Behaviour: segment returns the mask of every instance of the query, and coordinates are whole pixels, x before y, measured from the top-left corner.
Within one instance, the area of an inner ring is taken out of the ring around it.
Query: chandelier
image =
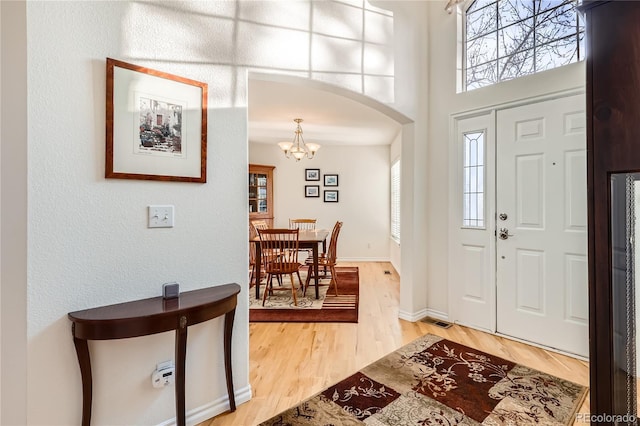
[[[286,158],[290,158],[292,155],[298,162],[305,157],[312,159],[317,151],[320,149],[320,145],[312,143],[305,143],[302,134],[303,132],[300,123],[304,120],[300,118],[297,118],[293,121],[297,123],[297,125],[294,138],[292,142],[279,142],[278,145],[283,151],[286,157]]]

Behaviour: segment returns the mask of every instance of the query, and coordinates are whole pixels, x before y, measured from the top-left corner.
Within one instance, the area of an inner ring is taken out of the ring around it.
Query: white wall
[[[27,2],[28,59],[28,121],[29,230],[28,245],[28,339],[27,424],[78,424],[81,411],[80,376],[66,312],[95,306],[160,295],[163,282],[179,281],[182,291],[237,281],[243,286],[236,315],[233,359],[236,390],[248,397],[248,336],[246,290],[246,203],[243,195],[246,187],[246,130],[244,101],[229,89],[236,78],[229,68],[212,64],[226,52],[211,39],[201,38],[207,14],[212,28],[229,20],[214,17],[233,9],[232,5],[213,3],[206,11],[194,9],[204,4],[182,4],[111,2]],[[200,184],[104,179],[105,133],[105,57],[112,57],[210,83],[208,135],[209,150],[207,184]],[[157,363],[174,358],[174,334],[166,333],[157,336],[91,343],[94,385],[93,424],[156,424],[174,416],[174,388],[152,389],[149,376]],[[187,410],[215,410],[211,403],[226,394],[222,345],[222,318],[189,329],[187,369]],[[145,212],[149,204],[174,204],[177,224],[173,229],[147,229]],[[173,32],[172,36],[162,43],[160,37]]]
[[[429,2],[416,1],[398,2],[385,0],[384,4],[394,12],[395,60],[396,94],[394,106],[415,121],[403,125],[401,136],[401,199],[401,276],[399,317],[406,320],[415,321],[427,315],[427,293],[429,284],[426,280],[428,270],[426,241],[430,238],[427,227],[427,192],[428,177],[427,162],[429,144],[427,119],[429,110],[430,92],[428,75],[430,58],[428,24]]]
[[[428,292],[427,297],[428,311],[432,314],[446,318],[448,314],[448,274],[447,270],[449,203],[448,179],[449,175],[448,162],[449,127],[451,114],[576,88],[585,86],[585,71],[584,62],[575,64],[468,92],[456,93],[457,37],[460,17],[455,14],[449,15],[444,11],[445,1],[428,2],[429,10],[429,21],[428,26],[430,46],[429,84],[430,88],[428,121],[429,125],[429,152],[426,168],[428,175],[426,191],[427,207],[425,218],[428,228],[428,239],[427,272]]]
[[[400,273],[401,271],[401,254],[400,243],[390,238],[389,241],[390,261],[397,272]],[[395,161],[401,158],[402,143],[401,134],[399,134],[390,145],[389,156],[390,166]],[[402,181],[400,184],[402,188]]]
[[[0,359],[1,390],[0,423],[10,425],[24,423],[27,406],[25,398],[27,362],[26,326],[27,232],[27,147],[25,142],[27,135],[27,102],[26,7],[24,2],[0,2],[1,23],[0,28],[1,53],[0,92],[2,97],[0,105],[0,203],[2,207],[0,219],[0,340],[1,344]]]
[[[343,222],[338,245],[338,259],[344,261],[389,261],[390,210],[389,157],[389,146],[322,146],[312,160],[305,159],[297,162],[293,159],[287,159],[277,145],[258,143],[251,143],[249,147],[249,163],[254,164],[274,165],[274,200],[275,226],[288,227],[289,218],[300,217],[317,218],[317,227],[331,230],[337,220]],[[324,203],[322,194],[325,189],[337,189],[339,193],[339,203]],[[305,181],[305,168],[320,168],[321,182]],[[338,187],[323,187],[323,174],[339,174]],[[304,192],[305,185],[320,185],[320,198],[305,198]]]
[[[13,402],[3,393],[2,416],[12,424],[77,425],[81,411],[80,377],[67,317],[68,311],[158,295],[163,282],[177,280],[184,290],[237,281],[243,287],[236,316],[233,352],[234,377],[240,403],[249,396],[248,346],[247,269],[248,261],[246,183],[248,156],[246,126],[246,74],[248,70],[280,72],[331,82],[387,103],[394,103],[394,91],[407,92],[418,83],[411,78],[398,81],[380,71],[394,63],[393,21],[390,13],[340,2],[52,2],[26,2],[27,110],[18,117],[17,125],[28,124],[28,134],[18,132],[11,145],[28,155],[27,176],[18,173],[13,184],[29,184],[14,196],[5,194],[7,180],[3,169],[2,304],[7,286],[5,264],[11,260],[5,248],[5,205],[26,208],[16,225],[28,224],[27,252],[10,267],[16,279],[9,283],[17,297],[14,309],[27,303],[22,316],[11,318],[13,329],[23,332],[2,340],[2,360],[16,358],[27,364],[28,374],[17,366]],[[209,83],[208,142],[208,184],[199,184],[105,179],[105,57],[110,57]],[[156,363],[173,358],[173,334],[167,333],[157,336],[90,343],[94,373],[93,424],[158,424],[174,416],[173,389],[152,389],[149,377]],[[189,328],[187,371],[187,409],[192,424],[225,410],[221,319]],[[149,204],[175,204],[176,226],[171,229],[146,229],[146,209]],[[335,168],[345,186],[335,210],[357,198],[349,184],[357,179],[344,165]],[[377,237],[371,241],[371,257],[388,256],[388,242]],[[364,214],[353,231],[362,232],[357,226],[377,227],[378,215],[369,220]],[[388,166],[388,151],[372,154],[369,160]],[[320,220],[330,224],[340,213],[328,209]],[[19,10],[6,17],[3,3],[2,18],[20,22]],[[24,158],[18,151],[11,159],[18,168]],[[3,125],[7,99],[3,86]],[[3,166],[7,140],[3,129]],[[388,179],[383,193],[388,197]],[[345,238],[350,225],[345,223]]]

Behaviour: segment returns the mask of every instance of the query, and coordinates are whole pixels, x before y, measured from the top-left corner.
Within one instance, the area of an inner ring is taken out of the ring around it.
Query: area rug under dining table
[[[362,369],[356,373],[310,398],[260,424],[262,426],[291,425],[359,425],[388,426],[414,425],[568,425],[573,423],[587,391],[586,387],[474,349],[432,334],[427,334]]]
[[[315,300],[315,290],[311,284],[304,297],[299,289],[297,293],[297,306],[295,306],[291,293],[289,277],[284,277],[281,287],[274,281],[274,295],[269,295],[264,306],[262,304],[262,299],[256,301],[254,291],[249,291],[249,322],[358,322],[359,294],[359,272],[358,267],[343,267],[337,266],[336,271],[338,282],[338,296],[335,296],[333,286],[329,289],[330,278],[324,278],[320,280],[320,298]],[[302,281],[305,282],[306,272],[303,267],[301,271]],[[261,286],[261,297],[264,293],[264,282]],[[300,285],[294,274],[296,286]]]

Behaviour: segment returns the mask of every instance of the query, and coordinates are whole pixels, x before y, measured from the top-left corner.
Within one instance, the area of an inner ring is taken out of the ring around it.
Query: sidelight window
[[[484,200],[485,190],[485,131],[476,131],[463,134],[463,227],[484,228],[485,224],[484,220],[485,214]]]

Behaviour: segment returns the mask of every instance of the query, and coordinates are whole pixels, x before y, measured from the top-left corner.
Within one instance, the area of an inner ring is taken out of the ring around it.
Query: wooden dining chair
[[[316,226],[317,219],[303,218],[297,219],[289,219],[289,229],[311,230],[315,230]]]
[[[255,244],[251,243],[249,249],[249,265],[250,269],[249,280],[249,284],[251,284],[255,278],[256,272],[256,267],[255,263],[256,259],[256,248]],[[268,228],[267,222],[263,220],[255,220],[250,222],[249,233],[250,240],[258,237],[257,229],[264,229]],[[260,285],[257,282],[256,285]]]
[[[317,219],[307,218],[300,218],[296,219],[289,219],[289,229],[298,229],[302,231],[307,230],[316,230],[316,225]],[[301,249],[301,251],[307,255],[307,258],[312,255],[312,249]]]
[[[251,224],[254,229],[265,229],[269,227],[267,221],[263,220],[255,220],[251,221]]]
[[[297,306],[297,289],[295,285],[293,274],[296,274],[301,287],[303,284],[299,273],[299,269],[302,265],[298,262],[299,233],[299,229],[258,229],[262,253],[264,260],[264,269],[267,275],[266,286],[264,290],[262,306],[264,306],[268,294],[273,294],[273,277],[278,277],[280,283],[283,275],[289,275],[291,282],[291,291],[295,306]]]
[[[331,280],[329,284],[329,291],[332,283],[334,285],[335,295],[338,296],[338,284],[335,266],[337,262],[337,250],[338,238],[343,222],[338,221],[334,226],[331,236],[328,249],[326,254],[319,254],[318,263],[318,268],[322,267],[326,269],[328,267],[330,271]],[[315,277],[313,267],[313,261],[307,260],[306,264],[309,266],[307,276],[304,287],[303,295],[306,295],[306,291],[312,278]]]

